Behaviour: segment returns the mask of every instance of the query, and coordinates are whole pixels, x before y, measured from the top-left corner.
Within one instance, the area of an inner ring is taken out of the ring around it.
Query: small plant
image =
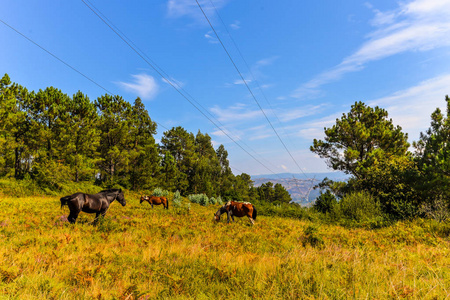
[[[208,206],[210,203],[210,201],[208,197],[204,194],[192,194],[188,196],[188,198],[192,203],[196,203],[201,205],[204,206]]]
[[[182,199],[179,191],[177,190],[174,194],[174,196],[172,202],[174,207],[180,208],[182,203]]]
[[[305,229],[304,234],[302,241],[302,243],[304,247],[309,244],[313,247],[322,247],[324,244],[323,238],[318,235],[318,227],[313,225],[310,225]]]
[[[169,193],[167,190],[164,190],[160,188],[155,188],[153,191],[152,195],[158,197],[167,197]]]
[[[434,199],[431,203],[426,203],[422,206],[421,211],[429,218],[431,218],[439,222],[444,222],[450,218],[450,212],[448,204],[445,202],[442,195],[440,195]]]

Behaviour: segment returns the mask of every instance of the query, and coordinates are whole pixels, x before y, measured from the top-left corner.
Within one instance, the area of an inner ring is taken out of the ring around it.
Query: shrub
[[[367,226],[372,227],[380,227],[384,220],[380,204],[373,196],[365,192],[354,192],[343,197],[333,208],[331,213],[334,220],[345,225]]]
[[[331,193],[328,189],[325,193],[321,193],[319,197],[318,197],[313,205],[314,208],[318,211],[323,213],[327,213],[331,212],[333,208],[337,203],[336,197]]]
[[[181,207],[181,199],[182,201],[180,193],[178,190],[174,193],[173,201],[171,202],[173,202],[173,206],[179,208]]]
[[[208,206],[210,203],[209,198],[204,194],[192,194],[188,196],[188,198],[192,203],[196,203],[201,205],[204,206]]]
[[[318,235],[318,227],[316,226],[310,225],[304,230],[304,235],[302,239],[302,244],[304,247],[309,244],[313,247],[322,247],[324,244],[323,238]]]
[[[153,191],[152,195],[158,197],[167,197],[169,193],[167,190],[164,190],[160,188],[155,188]]]

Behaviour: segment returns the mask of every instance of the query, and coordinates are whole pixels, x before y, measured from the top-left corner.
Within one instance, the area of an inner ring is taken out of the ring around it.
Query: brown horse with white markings
[[[223,213],[227,213],[227,222],[230,223],[230,216],[234,223],[234,216],[238,217],[242,217],[247,216],[252,224],[254,224],[254,220],[256,220],[257,214],[256,208],[251,203],[247,202],[238,202],[230,201],[224,205],[214,214],[214,218],[216,221],[220,221],[220,217]]]
[[[164,209],[168,209],[169,207],[169,202],[166,197],[148,196],[141,196],[140,200],[140,204],[142,204],[142,202],[147,201],[151,206],[153,210],[153,205],[158,205],[162,204],[164,207]]]

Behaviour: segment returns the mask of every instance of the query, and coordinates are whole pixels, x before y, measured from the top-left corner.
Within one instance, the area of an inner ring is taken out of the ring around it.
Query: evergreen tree
[[[127,171],[130,158],[128,151],[133,141],[130,135],[130,117],[132,109],[131,105],[119,96],[104,95],[98,98],[95,103],[100,117],[99,123],[100,135],[100,142],[98,151],[100,155],[98,165],[101,171],[100,177],[100,181],[106,183],[109,187],[118,183],[130,188],[130,179]]]
[[[286,203],[287,204],[291,202],[293,200],[292,199],[289,193],[285,188],[285,187],[280,184],[281,183],[276,183],[274,187],[274,198],[273,202],[276,204]]]
[[[80,181],[94,180],[97,171],[96,164],[98,157],[97,149],[99,145],[100,136],[98,126],[98,117],[95,105],[89,100],[90,99],[79,90],[73,97],[68,106],[69,108],[63,116],[63,121],[65,125],[61,128],[61,137],[65,146],[63,150],[63,154],[68,164],[74,171],[74,176],[73,180],[76,182]]]
[[[31,156],[26,143],[31,137],[29,132],[30,124],[28,118],[27,106],[29,95],[28,91],[19,85],[12,83],[8,75],[6,73],[0,81],[0,171],[0,175],[8,175],[13,169],[15,179],[22,178],[30,168],[29,164]]]
[[[171,129],[171,130],[164,132],[161,142],[160,150],[163,154],[167,150],[175,159],[177,167],[180,172],[177,181],[177,186],[182,194],[191,193],[191,190],[189,184],[189,179],[194,175],[194,163],[196,159],[195,148],[195,139],[193,134],[188,132],[182,127],[178,126]]]
[[[311,151],[326,159],[328,166],[335,170],[339,170],[352,175],[359,179],[363,179],[365,174],[366,169],[379,159],[388,156],[401,156],[405,155],[408,149],[407,135],[402,132],[400,126],[394,127],[391,119],[387,119],[388,115],[387,111],[378,107],[372,108],[361,102],[356,102],[351,108],[351,112],[342,115],[341,119],[336,119],[336,124],[330,128],[325,128],[325,133],[326,137],[324,141],[314,139],[313,146],[309,147]]]
[[[417,182],[421,182],[420,189],[422,192],[422,196],[428,203],[440,198],[447,199],[447,204],[450,204],[450,115],[450,99],[447,95],[445,99],[447,106],[446,116],[438,107],[431,115],[431,126],[425,133],[421,133],[419,142],[413,144],[417,150],[416,159],[420,171],[423,177]]]
[[[128,171],[130,175],[131,185],[132,189],[154,189],[158,184],[158,178],[160,170],[160,158],[157,146],[153,136],[156,132],[156,123],[151,120],[140,98],[137,98],[131,110],[130,123],[129,129],[130,129],[129,137],[131,140],[131,147],[129,151],[130,161]]]

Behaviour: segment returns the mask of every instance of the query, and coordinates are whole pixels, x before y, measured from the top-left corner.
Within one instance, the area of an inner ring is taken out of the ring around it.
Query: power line
[[[156,67],[166,78],[166,79],[172,77],[168,74],[154,61],[143,51],[123,32],[106,16],[93,4],[89,0],[85,0],[92,8],[98,12],[98,14],[102,16],[102,18],[109,22],[110,25],[118,32],[132,45]],[[188,92],[181,86],[175,81],[172,81],[173,84],[186,95],[202,109],[212,118],[223,128],[226,129],[226,126],[212,114]],[[266,160],[260,155],[243,140],[237,136],[233,134],[234,138],[240,141],[241,143],[267,163],[275,167],[272,163]],[[231,131],[228,132],[232,135]],[[235,169],[239,171],[236,167]]]
[[[165,72],[159,67],[157,67],[153,64],[140,53],[137,48],[131,45],[131,42],[129,42],[111,25],[105,19],[99,14],[101,14],[99,10],[92,7],[85,0],[81,0],[87,7],[125,43],[142,59],[160,76],[168,83],[186,100],[193,106],[206,118],[216,127],[220,130],[231,140],[239,147],[251,157],[260,164],[272,173],[276,175],[277,174],[257,159],[250,153],[245,149],[238,143],[227,133],[210,118],[181,91],[172,81],[168,79],[164,76]]]
[[[204,16],[220,43],[239,75],[250,93],[252,97],[257,104],[263,114],[273,130],[281,143],[301,172],[307,177],[307,176],[301,168],[284,143],[276,130],[267,116],[256,98],[254,94],[247,83],[239,69],[226,48],[216,31],[206,14],[198,1],[199,0],[195,0],[198,6],[202,12]]]
[[[276,119],[277,119],[278,123],[281,127],[282,128],[285,135],[291,143],[292,144],[293,144],[286,132],[285,128],[282,125],[280,120],[275,112],[275,111],[271,103],[264,92],[258,81],[254,75],[249,65],[243,55],[240,49],[229,31],[219,12],[214,4],[212,0],[209,0],[209,1],[214,9],[215,12],[222,24],[225,29],[226,32],[240,56],[248,70],[252,78],[252,79],[256,84],[260,92],[270,107],[271,110]]]
[[[8,27],[39,48],[68,67],[93,83],[108,93],[108,94],[112,95],[114,94],[95,81],[63,60],[58,57],[54,54],[25,35],[4,21],[0,19],[0,23],[1,22]],[[155,123],[164,128],[168,130],[166,127],[159,123],[155,121]]]

